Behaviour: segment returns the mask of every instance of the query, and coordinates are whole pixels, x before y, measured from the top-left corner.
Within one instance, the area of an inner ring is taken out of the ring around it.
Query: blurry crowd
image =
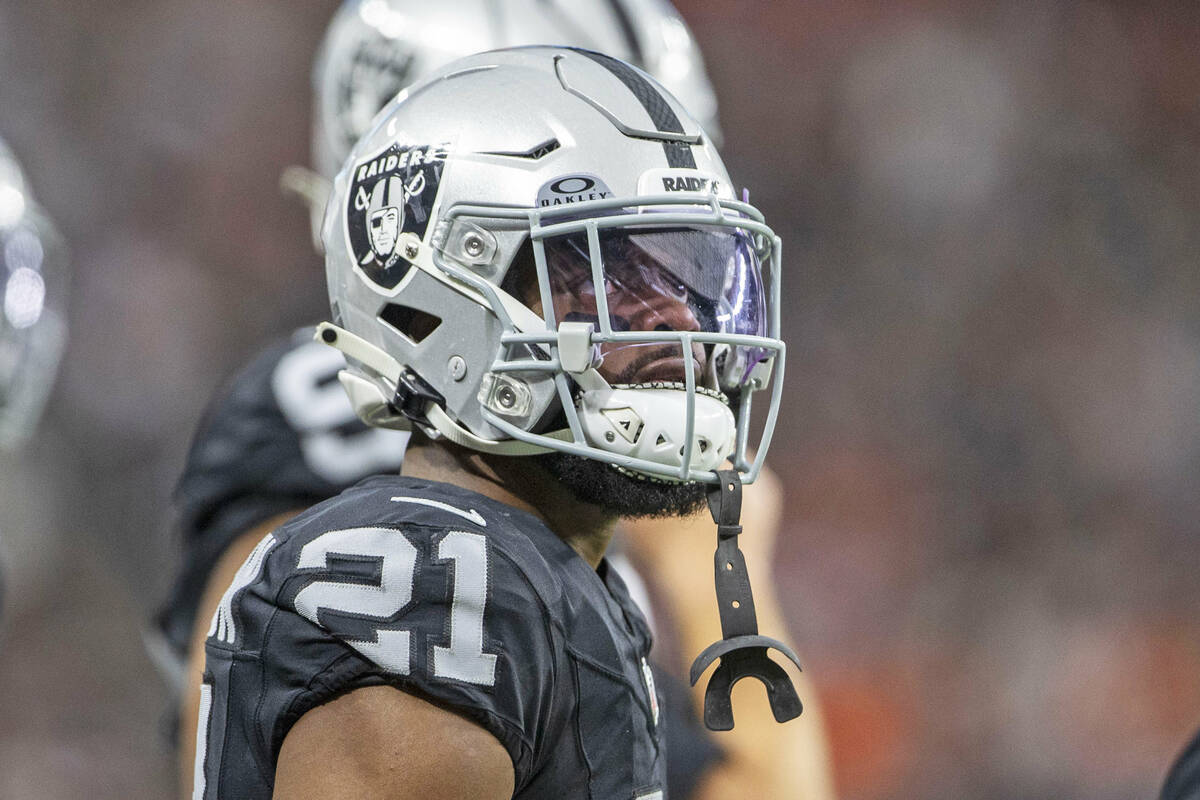
[[[849,800],[928,798],[1100,800],[1153,796],[1173,756],[1200,720],[1200,432],[1200,8],[1179,3],[676,2],[700,42],[721,103],[727,167],[785,240],[784,326],[789,345],[785,406],[770,460],[786,487],[787,512],[775,574],[803,662],[824,700],[840,794]],[[281,170],[308,161],[311,57],[337,1],[0,2],[0,128],[71,247],[70,345],[40,434],[22,455],[0,455],[0,528],[7,586],[0,632],[0,797],[159,798],[171,790],[171,761],[162,731],[167,695],[140,638],[177,558],[170,496],[193,426],[211,393],[264,342],[326,315],[322,268],[311,247],[306,211],[279,192]]]

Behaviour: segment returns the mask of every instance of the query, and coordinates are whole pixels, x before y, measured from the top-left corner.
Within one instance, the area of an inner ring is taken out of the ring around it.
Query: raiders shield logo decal
[[[357,163],[354,168],[346,217],[348,239],[357,263],[369,278],[384,288],[393,289],[408,272],[411,266],[404,258],[399,245],[401,234],[412,233],[423,240],[448,152],[448,146],[404,146],[394,144],[379,154]]]

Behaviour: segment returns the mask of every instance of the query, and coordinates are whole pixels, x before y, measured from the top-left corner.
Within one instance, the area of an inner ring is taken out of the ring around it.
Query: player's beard
[[[552,452],[537,457],[542,466],[578,499],[627,518],[662,518],[692,515],[704,507],[707,494],[707,484],[692,482],[673,482],[640,475],[603,462],[560,452]],[[641,370],[656,361],[681,354],[678,346],[666,345],[661,347],[646,347],[617,374],[609,377],[612,384],[630,384],[646,379]],[[696,352],[697,359],[703,363],[704,353],[702,349]],[[560,422],[565,426],[566,421],[564,416]]]
[[[548,472],[578,500],[595,505],[620,517],[633,518],[656,518],[686,516],[696,513],[704,506],[708,485],[696,482],[672,483],[637,476],[621,471],[609,464],[565,453],[552,452],[536,457],[542,467]]]

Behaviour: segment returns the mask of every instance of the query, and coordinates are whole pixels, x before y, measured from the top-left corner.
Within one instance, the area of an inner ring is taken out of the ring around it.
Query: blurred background
[[[1154,796],[1172,757],[1200,721],[1200,119],[1200,6],[1174,2],[730,2],[676,0],[703,50],[720,99],[729,170],[785,239],[788,391],[771,461],[786,483],[788,515],[776,569],[796,642],[826,706],[839,789],[845,798],[1042,798],[1099,800]],[[108,0],[104,3],[0,0],[0,129],[72,248],[71,337],[62,374],[37,437],[21,455],[0,455],[0,523],[7,589],[0,641],[0,798],[157,798],[172,791],[172,759],[163,734],[167,693],[140,640],[176,563],[170,494],[198,415],[215,388],[266,341],[326,315],[322,271],[309,242],[306,212],[277,189],[283,167],[308,161],[311,58],[337,0]]]

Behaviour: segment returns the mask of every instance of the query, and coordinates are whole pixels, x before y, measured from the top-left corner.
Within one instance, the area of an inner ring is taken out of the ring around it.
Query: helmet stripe
[[[637,71],[622,61],[600,53],[580,48],[568,48],[595,61],[613,73],[634,95],[648,114],[657,131],[672,133],[685,133],[682,124],[667,100],[650,82]],[[669,168],[697,168],[690,143],[664,140],[663,145]]]

